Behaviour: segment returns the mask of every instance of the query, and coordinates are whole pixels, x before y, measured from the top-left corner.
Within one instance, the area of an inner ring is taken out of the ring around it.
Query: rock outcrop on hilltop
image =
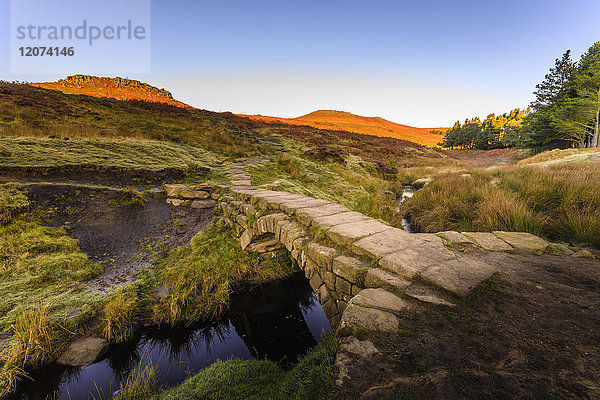
[[[118,77],[113,78],[109,77],[99,77],[79,74],[66,77],[55,82],[33,83],[30,85],[47,89],[57,90],[67,94],[79,94],[97,97],[107,97],[119,100],[136,100],[167,104],[185,108],[194,108],[186,104],[175,100],[170,92],[137,80]]]

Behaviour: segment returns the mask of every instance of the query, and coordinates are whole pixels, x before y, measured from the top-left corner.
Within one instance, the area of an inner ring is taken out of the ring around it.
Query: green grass
[[[285,141],[290,152],[281,154],[269,164],[262,166],[253,166],[249,168],[253,184],[258,185],[276,180],[280,181],[284,191],[306,195],[313,197],[332,201],[369,216],[391,222],[393,218],[397,204],[397,193],[400,189],[399,184],[383,179],[374,164],[363,161],[359,156],[347,156],[342,163],[311,160],[303,155],[301,146],[290,141]]]
[[[412,221],[421,231],[432,232],[447,230],[470,231],[488,231],[499,230],[528,232],[556,240],[600,248],[600,187],[597,182],[600,175],[600,164],[591,162],[572,162],[542,166],[536,165],[506,166],[493,169],[473,171],[469,178],[459,173],[449,173],[437,175],[431,184],[416,192],[414,196],[403,204],[402,212],[410,215]]]
[[[19,184],[13,183],[8,184],[0,185],[0,225],[8,223],[16,213],[26,209],[31,205],[26,195]]]
[[[9,138],[0,138],[0,169],[53,169],[66,170],[84,167],[102,169],[124,169],[154,171],[171,170],[192,170],[209,167],[220,160],[215,155],[200,148],[188,145],[145,140],[105,139],[82,139],[65,141],[59,139],[39,138],[11,137]]]
[[[335,392],[333,366],[337,349],[337,341],[333,337],[325,340],[309,353],[290,371],[285,372],[273,362],[254,360],[247,361],[233,360],[215,363],[187,380],[179,386],[159,394],[152,399],[157,400],[186,399],[218,400],[222,399],[235,400],[320,400],[333,399]]]
[[[290,275],[294,270],[289,258],[278,262],[267,260],[257,263],[251,262],[249,254],[243,251],[222,220],[218,219],[212,223],[207,230],[199,233],[193,238],[189,247],[173,249],[167,257],[159,261],[146,278],[151,286],[163,285],[166,292],[165,297],[153,298],[150,302],[151,313],[150,318],[153,323],[174,325],[184,323],[189,323],[218,316],[228,306],[230,293],[241,282],[251,282],[258,283],[277,279]]]
[[[68,237],[64,229],[42,226],[43,212],[34,209],[23,215],[13,215],[10,221],[0,226],[0,337],[9,342],[0,351],[0,397],[12,389],[23,373],[23,369],[28,366],[37,366],[54,358],[65,348],[68,342],[83,332],[88,321],[95,315],[100,303],[100,298],[85,290],[82,283],[101,272],[102,267],[98,264],[90,262],[79,249],[77,240]],[[1,199],[14,196],[15,187],[3,185],[0,189]]]

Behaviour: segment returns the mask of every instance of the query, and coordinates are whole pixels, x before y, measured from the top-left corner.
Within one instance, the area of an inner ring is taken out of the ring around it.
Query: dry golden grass
[[[103,330],[103,335],[108,342],[123,342],[129,339],[133,336],[133,331],[135,324],[135,315],[137,300],[135,295],[127,294],[122,290],[111,296],[104,307]]]

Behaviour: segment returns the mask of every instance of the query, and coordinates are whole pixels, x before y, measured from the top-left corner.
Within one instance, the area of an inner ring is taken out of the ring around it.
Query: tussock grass
[[[13,335],[7,348],[2,351],[3,364],[0,370],[0,395],[5,394],[14,389],[17,383],[25,375],[25,366],[31,366],[36,367],[48,360],[53,351],[56,340],[56,335],[49,317],[50,313],[49,308],[46,304],[40,303],[32,307],[18,316],[15,322],[11,327],[13,331]]]
[[[147,400],[157,392],[157,387],[158,383],[155,369],[151,362],[145,365],[142,363],[143,358],[136,367],[131,372],[125,381],[121,385],[118,394],[112,397],[113,400]]]
[[[271,262],[252,263],[248,254],[242,250],[222,220],[218,219],[205,231],[196,235],[188,248],[178,248],[171,251],[168,256],[156,264],[153,271],[153,279],[165,288],[165,296],[152,298],[150,319],[153,323],[174,325],[212,318],[221,314],[228,306],[230,293],[237,284],[243,281],[259,282],[282,278],[292,273],[293,268],[290,262],[275,263]]]
[[[256,360],[245,361],[235,360],[215,363],[187,380],[179,386],[159,394],[153,400],[194,399],[215,400],[219,399],[240,400],[257,400],[261,399],[284,400],[325,400],[334,398],[335,390],[333,367],[337,350],[337,340],[331,337],[324,340],[314,349],[309,352],[293,369],[286,373],[273,362]]]
[[[104,306],[103,331],[103,335],[108,342],[123,342],[129,339],[133,336],[133,331],[135,324],[135,315],[137,300],[135,294],[128,294],[123,290],[113,294]]]
[[[474,172],[470,178],[458,173],[438,174],[432,183],[419,191],[402,205],[402,212],[408,214],[415,225],[422,231],[431,232],[450,229],[455,230],[480,230],[484,231],[501,230],[530,232],[553,239],[600,248],[600,187],[597,180],[600,175],[600,164],[592,162],[572,162],[542,166],[538,165],[508,166]]]

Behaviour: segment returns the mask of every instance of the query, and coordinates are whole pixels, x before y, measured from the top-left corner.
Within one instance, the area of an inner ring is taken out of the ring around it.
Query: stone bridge
[[[220,208],[226,221],[239,239],[242,248],[267,253],[284,246],[309,280],[333,328],[343,335],[358,329],[389,331],[397,328],[396,313],[410,307],[412,300],[452,307],[457,298],[463,297],[498,271],[480,260],[482,253],[495,252],[529,253],[540,254],[551,250],[569,252],[566,247],[557,247],[530,233],[504,232],[483,233],[446,231],[435,234],[421,233],[412,234],[385,224],[335,203],[302,195],[252,187],[249,176],[240,165],[230,168],[231,187],[229,195],[221,197]]]
[[[253,187],[243,165],[230,167],[231,188],[229,193],[221,197],[219,204],[220,211],[244,249],[267,254],[285,247],[309,281],[332,327],[342,339],[336,362],[338,369],[338,384],[342,385],[349,375],[342,365],[356,363],[356,358],[368,358],[376,349],[369,343],[355,339],[366,333],[397,334],[401,315],[425,303],[443,307],[454,307],[456,301],[493,276],[498,271],[483,261],[491,252],[572,254],[566,246],[552,244],[530,233],[500,232],[487,233],[446,231],[435,234],[419,233],[411,234],[331,202],[302,195]]]

